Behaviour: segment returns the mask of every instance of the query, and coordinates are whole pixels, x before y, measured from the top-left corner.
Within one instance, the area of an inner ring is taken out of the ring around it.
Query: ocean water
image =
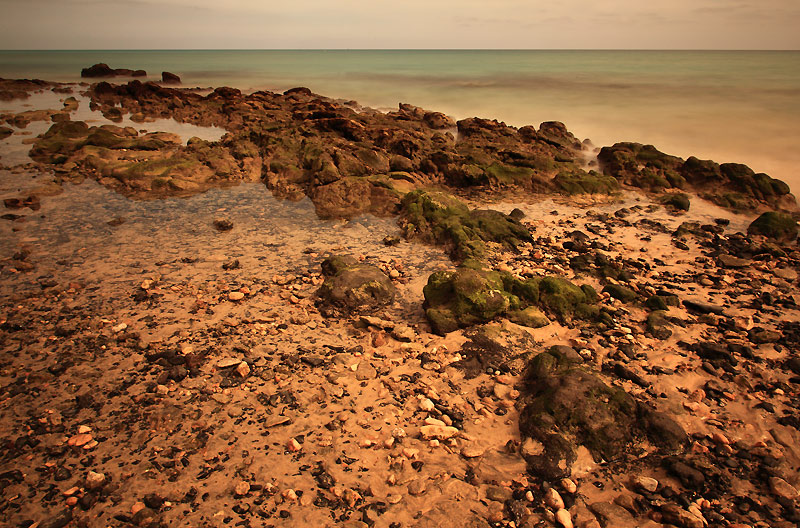
[[[685,157],[692,155],[721,162],[740,162],[785,181],[795,190],[800,189],[800,51],[405,51],[365,50],[307,51],[225,51],[0,51],[0,76],[7,78],[38,78],[61,81],[79,81],[80,69],[101,61],[117,68],[145,69],[153,80],[163,71],[178,73],[186,86],[205,87],[227,85],[247,90],[264,89],[278,91],[301,85],[326,96],[355,100],[364,105],[382,109],[396,108],[400,101],[447,113],[458,119],[473,116],[496,118],[516,127],[551,120],[563,121],[580,139],[589,138],[597,147],[624,140],[650,143],[668,153]]]

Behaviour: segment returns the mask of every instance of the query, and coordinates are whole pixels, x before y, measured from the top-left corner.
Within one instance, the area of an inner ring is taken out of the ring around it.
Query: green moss
[[[688,211],[690,207],[690,200],[688,195],[681,193],[677,193],[673,194],[668,194],[661,199],[662,203],[667,206],[671,207],[677,210]]]
[[[534,328],[540,328],[549,325],[550,321],[544,313],[539,308],[531,306],[522,310],[512,310],[507,313],[507,318],[511,321],[522,326]]]
[[[604,287],[603,292],[609,293],[612,297],[621,301],[625,303],[629,303],[635,300],[638,296],[638,294],[629,288],[621,285],[615,284],[609,284]]]
[[[652,311],[662,310],[667,310],[668,306],[664,297],[656,295],[650,297],[646,300],[645,305],[648,309]]]
[[[605,175],[592,171],[588,173],[581,170],[574,171],[565,171],[559,172],[553,180],[553,184],[559,192],[569,195],[584,194],[610,194],[615,192],[619,189],[619,185],[617,181],[613,176]]]
[[[534,171],[526,167],[518,167],[495,162],[486,168],[485,172],[488,180],[495,183],[499,183],[511,185],[520,185],[525,186],[530,184],[531,178]]]
[[[761,235],[778,242],[789,242],[795,240],[798,234],[798,225],[794,218],[790,215],[784,213],[772,211],[773,212],[765,212],[752,222],[748,228],[748,234],[753,235]]]
[[[448,246],[454,259],[459,260],[475,259],[482,260],[486,253],[486,242],[497,242],[512,248],[532,240],[528,230],[516,220],[497,211],[485,210],[470,211],[468,207],[453,196],[439,192],[429,192],[417,190],[407,194],[402,201],[400,224],[407,239],[420,238],[429,242]]]

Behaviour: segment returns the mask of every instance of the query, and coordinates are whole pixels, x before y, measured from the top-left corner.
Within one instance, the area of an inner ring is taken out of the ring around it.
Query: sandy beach
[[[77,83],[0,80],[0,240],[0,517],[7,526],[50,528],[79,526],[614,527],[794,527],[800,522],[800,385],[797,205],[788,185],[743,165],[673,156],[637,142],[595,146],[556,121],[518,128],[484,118],[455,121],[443,113],[402,103],[386,113],[298,88],[281,93],[186,89],[122,78]]]

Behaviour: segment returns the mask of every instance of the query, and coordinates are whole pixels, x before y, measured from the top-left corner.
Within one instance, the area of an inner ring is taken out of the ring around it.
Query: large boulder
[[[456,260],[481,259],[486,255],[486,242],[497,242],[514,249],[524,242],[531,242],[532,238],[527,228],[510,216],[494,210],[471,210],[462,202],[453,196],[442,192],[414,191],[406,195],[401,204],[401,213],[400,224],[406,238],[411,239],[417,238],[430,243],[445,245]]]
[[[785,213],[777,212],[765,212],[750,224],[748,228],[748,234],[753,235],[761,235],[778,242],[790,242],[796,240],[798,233],[798,227],[797,223],[793,217]]]
[[[164,71],[166,72],[162,72],[162,84],[181,84],[181,78],[177,75],[173,73]]]
[[[143,70],[135,70],[124,68],[114,69],[103,63],[98,63],[88,68],[83,68],[81,71],[81,78],[104,78],[120,76],[135,77],[142,77],[146,76],[146,72]]]
[[[328,184],[315,187],[311,195],[319,218],[352,218],[369,213],[379,216],[389,216],[398,212],[400,205],[400,195],[387,181],[376,178],[354,177],[347,177]]]
[[[431,275],[424,289],[426,315],[434,331],[442,335],[455,330],[487,322],[502,316],[520,325],[536,328],[545,326],[550,323],[549,316],[566,323],[578,318],[601,323],[608,316],[597,309],[597,293],[589,286],[580,287],[563,278],[555,277],[538,277],[523,281],[507,273],[464,266],[454,271],[440,271]]]
[[[390,278],[375,266],[359,263],[351,257],[342,257],[334,256],[324,261],[322,265],[323,272],[327,277],[317,293],[319,300],[318,304],[322,313],[328,316],[343,314],[362,314],[373,313],[393,302],[396,293],[396,289]]]
[[[550,481],[571,475],[571,467],[577,457],[577,447],[581,445],[587,448],[596,461],[613,461],[623,457],[630,445],[646,437],[661,447],[674,451],[684,447],[688,438],[682,428],[668,416],[638,402],[622,388],[610,386],[581,364],[577,357],[565,354],[563,347],[552,347],[532,358],[527,368],[519,425],[523,437],[522,454],[529,466],[529,472]]]

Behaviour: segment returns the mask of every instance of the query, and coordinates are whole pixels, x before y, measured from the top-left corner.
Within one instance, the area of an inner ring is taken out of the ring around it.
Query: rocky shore
[[[99,526],[599,527],[791,527],[800,524],[800,313],[797,205],[787,184],[738,164],[669,156],[652,146],[626,142],[597,149],[555,121],[519,128],[480,118],[460,120],[405,104],[387,114],[297,88],[281,93],[173,88],[150,82],[76,84],[0,79],[0,188],[4,204],[0,261],[0,517],[11,527]],[[217,141],[182,135],[203,126],[223,129]],[[168,132],[164,118],[184,127]]]

